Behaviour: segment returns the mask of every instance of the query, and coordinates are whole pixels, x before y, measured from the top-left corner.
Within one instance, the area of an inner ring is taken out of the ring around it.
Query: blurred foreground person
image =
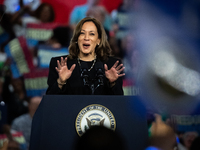
[[[126,150],[125,144],[122,138],[119,134],[114,131],[103,126],[92,126],[90,129],[86,130],[86,132],[77,140],[75,150],[112,150]]]
[[[11,128],[12,129],[23,133],[24,136],[27,144],[27,146],[29,146],[31,130],[32,120],[33,117],[35,112],[37,109],[41,101],[42,97],[39,97],[38,96],[30,98],[28,106],[29,112],[26,114],[20,116],[13,121]]]
[[[176,139],[176,135],[172,128],[168,125],[163,122],[161,116],[157,114],[155,116],[155,122],[153,122],[151,127],[150,130],[151,134],[149,140],[149,147],[145,150],[176,150],[177,146]]]

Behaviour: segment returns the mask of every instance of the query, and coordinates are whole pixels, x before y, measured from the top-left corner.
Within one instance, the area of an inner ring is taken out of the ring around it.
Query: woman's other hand
[[[59,76],[58,81],[59,79],[59,83],[63,84],[63,83],[65,84],[67,79],[69,79],[76,65],[74,64],[72,65],[70,69],[68,69],[67,64],[67,56],[64,60],[63,57],[61,57],[61,61],[57,60],[57,65],[59,65],[55,68],[58,73]]]
[[[123,67],[123,64],[118,65],[119,61],[116,61],[114,65],[109,69],[111,70],[108,70],[108,67],[105,63],[104,65],[105,71],[105,75],[106,77],[109,81],[111,83],[115,82],[118,78],[124,76],[125,74],[126,73],[121,73],[124,69],[126,67]]]

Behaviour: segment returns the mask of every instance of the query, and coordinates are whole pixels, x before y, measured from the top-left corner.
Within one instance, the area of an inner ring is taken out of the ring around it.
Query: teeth
[[[85,48],[89,48],[90,45],[83,44],[84,49]]]

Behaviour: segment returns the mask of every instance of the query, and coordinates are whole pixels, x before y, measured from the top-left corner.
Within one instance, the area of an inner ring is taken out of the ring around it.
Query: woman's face
[[[89,54],[90,55],[95,55],[95,47],[100,43],[100,39],[98,38],[98,34],[97,29],[94,23],[92,22],[85,22],[82,27],[81,32],[78,38],[78,45],[80,50],[79,57],[84,56]]]

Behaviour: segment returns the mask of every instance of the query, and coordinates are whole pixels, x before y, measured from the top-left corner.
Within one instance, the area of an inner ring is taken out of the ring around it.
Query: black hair
[[[53,31],[53,37],[52,35],[51,39],[55,40],[61,44],[63,48],[64,47],[68,47],[72,36],[72,32],[73,33],[71,28],[67,26],[58,26],[60,27],[56,27]]]
[[[90,129],[86,130],[86,131],[78,140],[76,144],[75,150],[81,150],[85,149],[90,150],[126,150],[124,142],[120,134],[115,131],[112,130],[106,127],[102,126],[92,126]]]

